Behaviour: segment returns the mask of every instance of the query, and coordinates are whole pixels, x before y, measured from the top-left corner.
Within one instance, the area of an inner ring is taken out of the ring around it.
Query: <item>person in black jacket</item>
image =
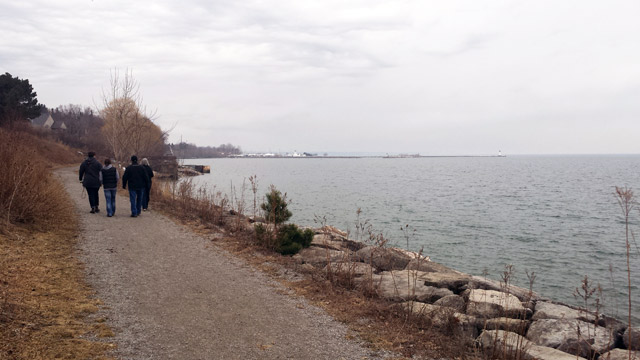
[[[101,183],[99,175],[102,166],[95,158],[95,152],[88,152],[88,157],[82,163],[79,170],[79,179],[83,184],[87,192],[91,209],[90,213],[95,213],[99,212],[99,196],[98,194]]]
[[[150,197],[150,192],[152,184],[152,179],[154,176],[153,170],[150,166],[147,158],[143,158],[141,162],[143,167],[147,173],[149,180],[148,186],[145,190],[143,197],[143,201],[142,206],[143,211],[147,211]]]
[[[117,186],[119,178],[119,174],[116,168],[111,165],[111,161],[108,157],[104,161],[104,166],[100,172],[100,179],[103,185],[103,187],[105,198],[107,214],[108,217],[112,217],[115,213],[116,205],[116,198]]]
[[[126,168],[122,179],[123,189],[127,189],[127,184],[129,184],[129,191],[131,206],[131,217],[137,217],[141,212],[144,191],[149,185],[150,181],[146,171],[142,166],[137,163],[137,156],[133,155],[131,158],[131,165]]]

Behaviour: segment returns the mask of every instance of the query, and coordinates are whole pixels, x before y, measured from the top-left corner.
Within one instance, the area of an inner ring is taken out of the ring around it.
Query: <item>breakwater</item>
[[[329,278],[342,277],[341,282],[349,282],[366,291],[387,299],[414,316],[424,318],[432,327],[449,329],[453,327],[458,334],[474,339],[488,351],[527,354],[521,358],[558,360],[567,359],[627,359],[630,351],[632,357],[640,358],[640,329],[628,327],[625,322],[600,314],[597,308],[579,308],[556,302],[538,295],[531,290],[510,285],[507,273],[501,282],[463,273],[439,264],[420,254],[402,249],[370,245],[349,239],[348,234],[328,225],[316,230],[312,245],[293,257],[307,271],[322,270]]]

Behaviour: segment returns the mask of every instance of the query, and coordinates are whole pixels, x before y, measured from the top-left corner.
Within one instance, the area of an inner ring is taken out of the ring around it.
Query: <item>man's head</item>
[[[136,164],[138,160],[137,156],[136,155],[132,155],[134,156],[131,156],[131,162],[134,164]]]
[[[110,158],[105,158],[104,163],[105,167],[106,165],[110,165],[111,163],[111,162]]]
[[[89,158],[93,158],[95,156],[95,152],[91,151],[89,153],[88,151],[88,156]]]

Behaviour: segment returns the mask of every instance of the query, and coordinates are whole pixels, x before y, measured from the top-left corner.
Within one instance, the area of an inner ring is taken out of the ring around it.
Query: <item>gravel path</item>
[[[348,328],[333,319],[324,312],[301,299],[286,295],[287,290],[247,264],[216,246],[209,240],[192,232],[162,215],[149,210],[136,218],[130,218],[129,199],[118,195],[116,216],[110,218],[106,217],[103,191],[100,191],[100,214],[90,214],[88,202],[74,167],[57,170],[58,174],[76,205],[81,227],[79,246],[82,259],[86,266],[88,280],[105,306],[103,311],[116,335],[113,341],[119,346],[115,356],[125,359],[376,359],[384,357],[347,338]]]

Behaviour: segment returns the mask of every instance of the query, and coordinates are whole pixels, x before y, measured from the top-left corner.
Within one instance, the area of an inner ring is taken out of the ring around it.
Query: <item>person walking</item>
[[[150,192],[152,184],[152,179],[154,175],[153,171],[149,164],[149,162],[147,158],[143,158],[141,162],[143,167],[145,170],[149,178],[149,181],[148,186],[145,190],[143,197],[143,201],[142,206],[143,211],[147,211],[150,198]]]
[[[101,186],[100,175],[100,170],[102,169],[102,165],[95,158],[95,152],[90,151],[87,158],[82,163],[79,170],[79,178],[87,192],[88,197],[91,209],[90,213],[99,213],[99,197],[98,193]]]
[[[116,207],[116,200],[117,186],[119,178],[119,174],[116,168],[111,165],[111,160],[107,157],[104,161],[104,166],[100,172],[100,179],[103,187],[105,198],[107,214],[108,217],[112,217],[115,213]]]
[[[127,189],[127,184],[129,184],[129,191],[131,206],[131,217],[136,217],[140,215],[141,211],[143,198],[145,189],[147,188],[150,181],[148,176],[144,168],[138,164],[137,156],[133,155],[131,158],[131,165],[126,168],[122,179],[123,189]]]

